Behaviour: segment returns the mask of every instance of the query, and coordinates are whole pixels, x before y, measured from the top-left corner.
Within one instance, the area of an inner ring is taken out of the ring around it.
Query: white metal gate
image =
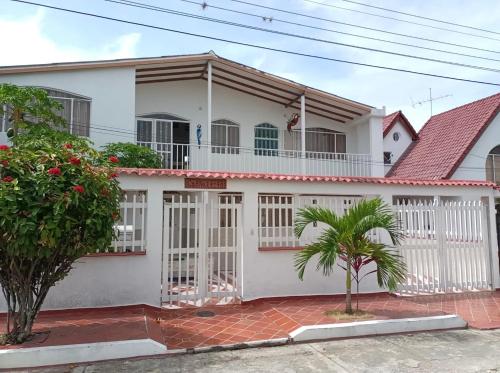
[[[178,307],[188,305],[200,306],[209,302],[220,304],[230,303],[239,297],[239,279],[241,255],[241,196],[236,194],[221,194],[205,192],[196,193],[175,193],[167,194],[164,204],[164,218],[162,274],[162,300],[165,306],[172,307]]]
[[[440,203],[424,202],[401,204],[394,207],[406,237],[399,250],[407,266],[408,275],[406,281],[400,285],[399,292],[411,294],[423,294],[427,293],[471,291],[491,288],[491,276],[488,221],[487,216],[487,207],[480,201],[460,201]]]

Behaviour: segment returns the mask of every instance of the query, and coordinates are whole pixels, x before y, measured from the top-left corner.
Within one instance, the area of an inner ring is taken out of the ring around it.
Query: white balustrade
[[[167,169],[203,170],[220,171],[285,174],[292,174],[297,175],[303,172],[301,165],[302,155],[300,150],[262,149],[208,145],[159,143],[155,142],[138,142],[139,145],[149,147],[161,155],[163,162],[163,167]],[[305,155],[305,171],[306,175],[323,176],[371,176],[371,158],[370,154],[333,153],[307,151]],[[211,167],[208,162],[209,151],[211,155]]]

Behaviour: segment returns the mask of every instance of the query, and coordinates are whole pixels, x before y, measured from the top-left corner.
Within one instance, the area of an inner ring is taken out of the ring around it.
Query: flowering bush
[[[119,213],[120,189],[117,181],[113,177],[113,165],[90,145],[89,141],[42,125],[33,125],[25,128],[13,137],[13,147],[0,146],[0,206],[0,284],[8,306],[8,315],[6,341],[10,343],[21,343],[30,336],[33,322],[50,288],[68,274],[75,260],[89,253],[109,247],[114,234],[113,225]]]

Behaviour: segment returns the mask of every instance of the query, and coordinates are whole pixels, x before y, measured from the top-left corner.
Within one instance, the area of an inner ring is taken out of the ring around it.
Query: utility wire
[[[305,24],[272,17],[273,24],[274,22],[292,25],[311,29],[324,31],[370,40],[408,47],[426,50],[448,54],[490,61],[500,62],[500,59],[491,58],[446,50],[405,43],[358,34],[357,34],[316,26],[309,24]],[[227,8],[209,4],[205,2],[199,2],[191,0],[179,0],[179,1],[207,8],[211,8],[215,9],[262,19],[271,19],[271,18],[261,14],[256,14],[234,9]]]
[[[455,66],[498,73],[500,73],[500,70],[493,68],[482,66],[473,65],[451,61],[396,52],[380,49],[339,42],[292,33],[254,26],[228,21],[223,19],[207,17],[203,16],[155,6],[140,2],[125,0],[105,0],[105,1],[137,8],[145,9],[163,13],[171,14],[189,18],[198,19],[205,21],[227,25],[247,29],[306,40],[362,50],[418,60]]]
[[[279,12],[308,18],[327,22],[337,24],[358,28],[366,30],[379,32],[387,34],[405,37],[419,40],[459,47],[488,52],[500,54],[500,51],[493,50],[480,48],[462,44],[448,42],[431,39],[412,35],[393,32],[381,29],[374,28],[333,20],[328,18],[320,17],[298,12],[266,6],[247,1],[241,0],[228,0],[235,2],[252,6],[275,11]]]
[[[355,9],[342,7],[340,6],[314,0],[303,0],[307,2],[327,7],[344,10],[352,12],[364,14],[380,18],[387,19],[420,26],[455,33],[474,37],[500,41],[500,39],[461,31],[456,30],[417,22],[405,20],[405,19],[398,18],[362,11]],[[454,25],[492,33],[496,34],[500,34],[496,32],[484,30],[466,26],[456,24],[452,24]],[[448,22],[435,19],[431,19],[424,17],[422,18],[430,20],[437,22],[448,23]]]
[[[197,147],[198,143],[181,144],[153,141],[140,141],[136,139],[137,132],[119,128],[107,126],[102,124],[88,123],[80,121],[75,121],[71,124],[73,128],[77,127],[83,129],[90,128],[93,133],[103,134],[121,138],[132,139],[139,142],[150,144],[169,144],[175,146],[182,147],[186,146]],[[368,165],[387,165],[381,161],[377,162],[372,160],[368,161],[359,161],[353,160],[349,163]],[[297,149],[260,149],[262,150],[275,151],[284,153],[291,152],[301,152]],[[485,167],[467,166],[460,166],[457,168],[473,170],[484,171]],[[238,146],[238,149],[254,152],[256,148]],[[468,154],[470,155],[483,160],[487,160],[489,158],[470,153]],[[431,164],[437,166],[450,163],[446,161]],[[310,158],[316,161],[321,162],[325,161],[327,162],[332,160],[326,159],[320,159]],[[201,142],[201,146],[208,147],[209,145],[214,146],[205,141]],[[232,146],[216,146],[218,148],[232,148]],[[288,158],[298,158],[295,156],[288,156]],[[334,154],[344,154],[342,153],[331,153]],[[232,153],[226,153],[229,155]],[[279,156],[283,157],[285,156],[281,155]]]
[[[461,24],[443,20],[414,14],[400,11],[388,8],[386,8],[369,4],[351,0],[339,0],[345,2],[363,6],[385,11],[395,13],[412,17],[417,18],[428,20],[440,23],[447,24],[459,27],[471,29],[484,32],[496,34],[500,35],[500,32],[490,30]]]
[[[190,36],[248,47],[270,51],[286,54],[299,56],[326,61],[336,62],[391,71],[395,71],[424,76],[446,79],[465,82],[481,84],[493,86],[500,86],[500,83],[496,83],[456,77],[442,75],[392,67],[364,63],[355,61],[340,59],[324,56],[310,54],[249,43],[228,39],[211,36],[185,31],[147,24],[133,21],[116,18],[93,13],[64,8],[23,0],[10,0],[14,2],[28,4],[55,10],[97,18],[127,24],[175,33]]]

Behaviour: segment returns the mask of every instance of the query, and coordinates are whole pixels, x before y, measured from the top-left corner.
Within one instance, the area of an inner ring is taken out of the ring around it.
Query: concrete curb
[[[266,347],[278,346],[288,344],[291,340],[288,338],[275,338],[277,339],[262,340],[246,342],[239,343],[214,346],[200,347],[186,350],[187,353],[202,353],[220,351],[235,350],[251,348]]]
[[[438,316],[384,320],[375,320],[354,322],[350,323],[330,324],[303,326],[290,333],[290,337],[293,342],[301,342],[345,338],[359,337],[390,334],[405,333],[422,331],[441,330],[467,328],[467,323],[457,315],[440,315]]]
[[[165,346],[151,339],[134,340],[67,345],[0,350],[0,369],[13,368],[26,368],[89,362],[145,356],[164,354],[167,350]]]

